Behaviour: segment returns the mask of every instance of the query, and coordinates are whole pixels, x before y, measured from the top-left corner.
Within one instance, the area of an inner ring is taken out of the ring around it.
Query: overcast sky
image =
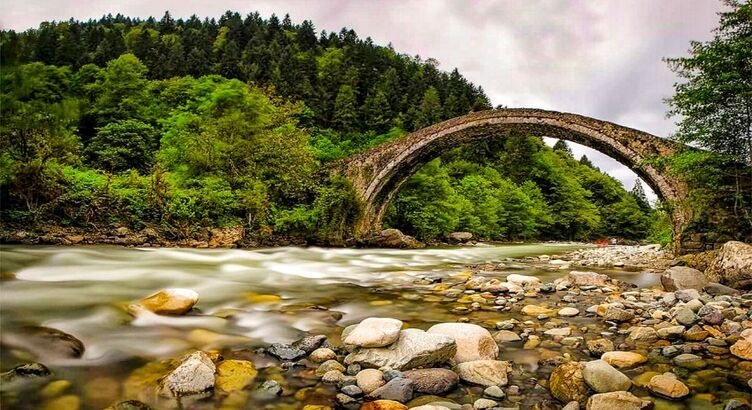
[[[449,71],[455,67],[471,81],[483,87],[494,105],[541,108],[576,113],[610,121],[666,137],[674,131],[674,121],[665,117],[666,108],[662,100],[670,96],[675,78],[663,61],[662,57],[686,55],[690,40],[708,40],[718,20],[716,12],[723,8],[719,0],[609,0],[587,1],[525,0],[474,1],[466,0],[355,0],[219,0],[209,1],[187,0],[2,0],[0,4],[0,27],[21,30],[37,26],[41,21],[97,18],[107,13],[160,18],[168,9],[175,18],[196,14],[202,17],[218,17],[228,9],[244,14],[257,10],[264,16],[290,14],[294,22],[311,19],[318,30],[336,31],[345,26],[352,28],[363,38],[369,36],[378,44],[391,44],[400,52],[439,60],[441,69]],[[636,177],[632,172],[605,156],[581,146],[574,146],[575,155],[587,154],[599,167],[619,179],[630,189]]]

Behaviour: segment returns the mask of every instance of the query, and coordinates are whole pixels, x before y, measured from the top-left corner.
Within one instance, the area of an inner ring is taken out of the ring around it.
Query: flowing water
[[[61,330],[81,339],[86,349],[81,359],[48,358],[41,361],[53,370],[55,378],[73,382],[67,393],[81,397],[83,408],[103,408],[129,396],[124,381],[133,370],[155,360],[178,357],[193,349],[217,349],[228,356],[252,360],[262,372],[256,380],[275,379],[282,381],[287,391],[298,394],[272,400],[295,409],[302,402],[316,402],[315,394],[333,395],[333,390],[310,389],[304,393],[306,387],[317,386],[315,378],[303,374],[291,381],[279,364],[254,351],[275,342],[288,343],[308,334],[325,334],[335,344],[343,327],[370,316],[395,317],[414,327],[426,328],[435,323],[459,319],[451,304],[430,294],[430,283],[449,279],[470,265],[481,265],[534,255],[561,254],[584,246],[580,244],[527,244],[523,245],[496,245],[418,250],[279,248],[255,250],[93,247],[52,247],[8,246],[0,248],[1,272],[15,274],[15,279],[0,281],[0,319],[2,334],[14,334],[25,326],[44,326]],[[148,314],[134,318],[125,311],[127,304],[165,288],[191,288],[201,295],[195,311],[185,316],[171,317]],[[517,273],[542,276],[547,282],[564,275],[522,260],[502,274]],[[22,348],[3,346],[2,371],[33,359]],[[492,323],[512,317],[512,312],[480,311],[467,316],[474,323]],[[622,276],[643,287],[655,284],[655,276],[621,272]],[[215,408],[229,398],[216,396],[192,404],[189,408]],[[45,399],[32,395],[13,403],[22,408],[37,408]],[[250,396],[245,397],[239,409],[276,404]],[[524,362],[524,356],[512,357]]]

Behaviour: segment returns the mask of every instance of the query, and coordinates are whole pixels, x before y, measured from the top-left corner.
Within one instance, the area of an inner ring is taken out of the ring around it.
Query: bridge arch
[[[580,115],[535,109],[498,109],[472,113],[442,122],[419,130],[389,143],[381,145],[347,159],[343,164],[342,173],[352,182],[363,207],[360,217],[353,228],[355,238],[362,238],[379,229],[389,204],[403,183],[424,164],[446,152],[463,145],[489,139],[502,138],[512,132],[549,137],[571,141],[590,147],[610,156],[634,171],[653,189],[660,199],[674,205],[672,211],[675,244],[681,244],[681,233],[691,217],[686,207],[680,206],[687,197],[687,184],[678,177],[660,172],[657,168],[642,161],[652,158],[669,156],[683,149],[684,145],[634,129]]]

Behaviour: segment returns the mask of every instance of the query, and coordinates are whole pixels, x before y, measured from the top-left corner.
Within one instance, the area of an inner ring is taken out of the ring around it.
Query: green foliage
[[[116,122],[112,122],[98,129],[96,134],[89,143],[86,150],[91,163],[94,167],[114,172],[118,172],[133,169],[147,171],[152,161],[153,153],[157,149],[156,129],[150,125],[137,120],[122,120]]]
[[[752,74],[752,4],[748,1],[726,0],[726,4],[731,10],[720,13],[720,23],[712,40],[705,42],[691,42],[690,57],[668,59],[669,66],[685,81],[675,84],[675,95],[669,101],[672,109],[669,113],[681,117],[676,137],[681,141],[697,143],[704,147],[732,158],[741,163],[752,165]]]
[[[512,240],[536,238],[591,239],[614,236],[638,239],[646,237],[652,218],[652,209],[643,210],[632,196],[615,179],[575,160],[560,148],[556,150],[546,147],[539,138],[513,135],[504,139],[457,149],[426,165],[404,185],[385,219],[388,225],[402,228],[422,239],[430,240],[442,237],[454,230],[469,231],[482,238],[501,240]]]

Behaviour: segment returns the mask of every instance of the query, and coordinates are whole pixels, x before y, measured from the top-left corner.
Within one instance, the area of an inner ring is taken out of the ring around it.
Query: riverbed
[[[552,244],[490,245],[411,250],[295,248],[278,248],[254,250],[157,248],[4,246],[0,249],[3,277],[15,276],[0,282],[0,319],[2,334],[23,334],[25,326],[46,326],[74,335],[86,348],[80,359],[48,357],[40,360],[17,346],[2,348],[2,371],[36,359],[54,371],[52,379],[71,382],[58,395],[76,396],[84,409],[106,407],[137,394],[128,383],[133,371],[156,361],[179,357],[195,349],[216,351],[223,356],[253,361],[260,374],[243,395],[209,394],[181,402],[162,401],[159,405],[171,408],[300,408],[305,404],[333,404],[336,388],[325,386],[304,367],[285,368],[282,363],[258,352],[272,343],[289,343],[311,334],[323,334],[335,346],[344,327],[368,317],[388,317],[402,320],[407,326],[424,329],[441,322],[469,321],[493,329],[495,323],[519,317],[519,312],[464,306],[435,293],[437,284],[450,284],[473,273],[493,277],[516,273],[541,277],[542,282],[551,282],[569,271],[545,262],[587,244]],[[148,314],[133,316],[127,312],[127,304],[166,288],[189,288],[199,293],[199,302],[190,314],[176,317]],[[658,284],[658,275],[612,268],[596,270],[647,289]],[[502,350],[502,358],[529,366],[528,378],[534,375],[541,355],[524,350],[521,344]],[[5,408],[39,408],[54,398],[35,393],[4,399]],[[252,393],[264,380],[276,380],[285,390],[279,398]],[[471,402],[479,392],[459,387],[447,397],[459,403]],[[595,319],[580,317],[570,321],[584,327],[593,326]],[[533,394],[518,403],[525,408],[536,400]]]

